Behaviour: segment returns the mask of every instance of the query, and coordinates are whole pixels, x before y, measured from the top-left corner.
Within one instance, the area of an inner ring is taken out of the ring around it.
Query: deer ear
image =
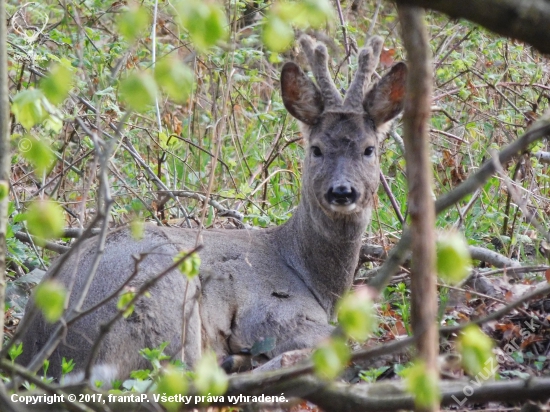
[[[391,120],[399,114],[403,109],[406,86],[406,81],[408,69],[404,63],[400,62],[393,66],[389,72],[368,92],[363,102],[363,106],[365,110],[374,120],[376,128]]]
[[[281,84],[282,96],[285,107],[292,116],[304,123],[308,125],[313,125],[317,123],[324,108],[324,104],[320,90],[306,74],[302,71],[298,65],[292,62],[287,62],[283,67],[281,75]]]

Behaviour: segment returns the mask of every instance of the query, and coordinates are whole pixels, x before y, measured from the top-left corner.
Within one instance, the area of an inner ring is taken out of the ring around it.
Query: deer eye
[[[375,149],[375,147],[374,146],[370,146],[365,149],[364,154],[366,156],[370,156],[374,153]]]
[[[312,152],[314,157],[322,157],[323,154],[322,153],[321,149],[317,146],[312,146],[311,149]]]

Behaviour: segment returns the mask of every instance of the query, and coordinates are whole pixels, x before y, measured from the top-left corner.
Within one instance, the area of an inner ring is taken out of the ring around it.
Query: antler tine
[[[383,42],[382,38],[378,36],[373,36],[368,41],[366,46],[362,49],[360,51],[358,58],[358,67],[353,80],[346,94],[343,106],[349,109],[360,108],[364,98],[365,90],[370,83],[371,77],[373,73],[378,65]]]
[[[335,85],[330,75],[328,68],[328,54],[325,45],[321,43],[315,44],[313,39],[305,34],[300,39],[301,46],[308,60],[325,102],[325,108],[333,108],[341,106],[342,102],[342,98]]]

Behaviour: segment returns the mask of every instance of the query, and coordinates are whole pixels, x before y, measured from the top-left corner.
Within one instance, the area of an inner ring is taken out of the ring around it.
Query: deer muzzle
[[[349,213],[353,211],[357,206],[358,192],[348,183],[340,184],[330,187],[328,191],[325,196],[328,203],[333,211],[343,213]]]

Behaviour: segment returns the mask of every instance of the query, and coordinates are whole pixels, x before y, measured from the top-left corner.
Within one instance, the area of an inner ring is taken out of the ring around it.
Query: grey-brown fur
[[[399,64],[365,95],[364,84],[371,77],[382,43],[375,38],[360,55],[359,73],[344,101],[338,93],[328,73],[326,48],[303,38],[302,44],[315,74],[318,86],[293,63],[284,64],[281,77],[283,101],[288,111],[300,121],[306,142],[301,201],[291,219],[282,226],[264,230],[214,230],[201,232],[203,242],[201,275],[188,284],[176,270],[163,278],[150,292],[150,297],[141,297],[129,319],[119,320],[102,345],[95,363],[114,365],[121,377],[127,376],[131,370],[148,366],[138,353],[139,349],[155,347],[164,341],[170,342],[166,353],[179,356],[183,319],[188,319],[184,350],[186,362],[193,364],[205,348],[213,348],[220,358],[248,351],[260,339],[276,337],[276,345],[267,355],[272,357],[289,350],[314,346],[331,332],[336,302],[351,286],[364,231],[369,221],[379,180],[378,143],[390,120],[402,109],[406,71],[405,65]],[[135,268],[131,255],[149,253],[141,264],[139,275],[131,284],[137,287],[172,264],[174,256],[179,250],[193,248],[197,231],[148,225],[143,240],[134,240],[128,228],[119,229],[108,236],[105,251],[83,308],[101,300],[125,281]],[[59,378],[61,357],[74,358],[78,370],[86,364],[92,343],[99,334],[99,326],[114,315],[117,303],[113,300],[69,329],[64,343],[56,350],[51,359],[50,373]],[[76,292],[97,248],[93,239],[85,242],[60,271],[59,279],[67,285],[76,274]],[[23,340],[25,352],[20,361],[26,365],[42,346],[53,329],[39,317],[33,321]],[[182,309],[186,285],[189,296],[184,317]]]

